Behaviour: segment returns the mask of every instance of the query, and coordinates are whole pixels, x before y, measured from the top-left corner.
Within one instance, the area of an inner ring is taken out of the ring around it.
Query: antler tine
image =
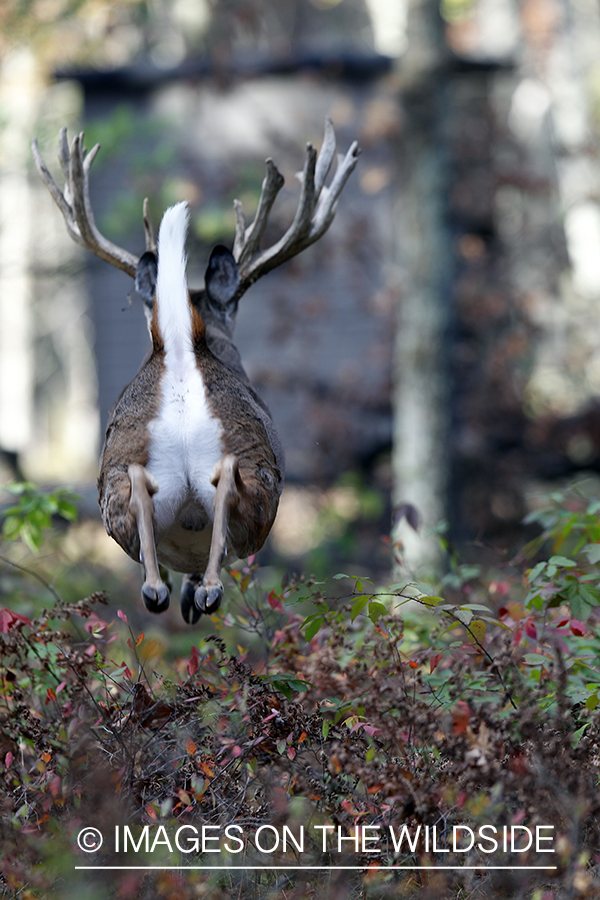
[[[324,188],[319,200],[312,223],[310,234],[310,242],[315,241],[321,237],[330,225],[335,215],[340,194],[357,163],[360,152],[357,142],[353,142],[345,157],[339,154],[336,172],[332,182],[328,188]]]
[[[315,190],[316,198],[318,199],[331,166],[335,154],[336,146],[335,132],[332,121],[330,117],[326,117],[323,143],[318,156],[315,173]]]
[[[89,194],[89,168],[99,148],[99,144],[95,146],[90,154],[91,160],[87,166],[84,158],[83,137],[83,132],[74,138],[70,156],[70,182],[72,194],[72,203],[74,216],[85,246],[101,258],[134,277],[138,261],[137,257],[112,243],[102,236],[96,226]]]
[[[37,141],[34,137],[32,141],[32,151],[38,172],[43,181],[60,210],[65,220],[69,233],[73,239],[80,243],[80,236],[74,228],[74,222],[72,219],[72,210],[63,193],[61,192],[48,169],[40,153]]]
[[[308,144],[305,164],[302,179],[301,195],[296,213],[291,226],[281,239],[274,245],[261,253],[256,259],[252,260],[245,254],[246,265],[240,268],[240,285],[238,292],[238,297],[253,283],[261,276],[297,253],[306,246],[303,242],[310,228],[310,224],[315,202],[315,194],[314,183],[317,152],[313,146]]]
[[[61,192],[45,163],[40,153],[36,139],[32,140],[32,150],[37,170],[62,214],[69,234],[75,242],[121,270],[134,277],[138,261],[137,257],[103,237],[96,226],[89,195],[89,171],[99,149],[99,145],[95,145],[87,156],[83,147],[83,133],[76,136],[69,151],[66,128],[60,128],[58,143],[58,157],[65,179],[65,189]]]
[[[298,207],[292,224],[282,238],[274,245],[253,258],[265,229],[270,211],[283,180],[271,160],[267,161],[267,171],[255,220],[247,229],[239,200],[235,202],[237,224],[234,252],[240,270],[240,283],[237,293],[238,298],[261,276],[300,252],[324,234],[334,217],[340,193],[357,162],[359,153],[358,144],[354,142],[345,157],[339,156],[337,170],[330,186],[326,187],[324,183],[335,155],[336,147],[335,133],[331,120],[327,117],[323,142],[320,154],[308,143],[304,169],[300,177],[302,185]]]
[[[149,202],[148,198],[145,198],[143,204],[143,215],[145,238],[146,250],[157,254],[157,245],[152,224],[149,215]]]
[[[70,155],[67,136],[67,128],[62,126],[59,132],[58,147],[58,156],[61,167],[67,185],[69,181],[69,159]]]
[[[271,158],[266,159],[267,172],[263,184],[256,214],[252,224],[246,229],[240,201],[234,201],[236,213],[236,236],[233,253],[239,265],[243,266],[258,249],[262,237],[267,224],[270,212],[277,195],[284,183],[284,179]]]

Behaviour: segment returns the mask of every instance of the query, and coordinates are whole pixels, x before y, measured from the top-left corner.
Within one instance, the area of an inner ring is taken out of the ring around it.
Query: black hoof
[[[223,594],[223,586],[219,583],[208,587],[201,583],[195,590],[194,601],[197,608],[203,613],[210,614],[217,611],[220,605]]]
[[[182,617],[186,623],[192,625],[196,624],[202,615],[202,611],[195,606],[195,593],[197,586],[197,582],[187,577],[183,581],[181,591],[180,600]]]
[[[168,608],[170,603],[170,596],[168,587],[162,583],[157,587],[145,583],[142,587],[142,597],[146,607],[149,612],[157,614],[165,612]]]

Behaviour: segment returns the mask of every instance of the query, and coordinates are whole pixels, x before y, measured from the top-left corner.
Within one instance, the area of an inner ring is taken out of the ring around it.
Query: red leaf
[[[523,627],[520,625],[518,625],[514,632],[513,639],[513,644],[517,646],[520,642],[523,634]]]
[[[5,760],[4,760],[6,768],[10,767],[13,761],[13,756],[12,752],[8,751],[5,756]]]
[[[470,711],[466,702],[462,700],[458,700],[452,712],[452,718],[453,732],[455,735],[463,733],[466,733],[470,717]]]
[[[437,653],[430,658],[430,674],[435,670],[442,658],[442,653]]]
[[[0,633],[7,634],[13,621],[13,616],[10,610],[0,607]]]
[[[570,629],[574,635],[579,636],[583,636],[587,634],[587,629],[586,625],[582,622],[575,619],[571,619],[569,625]]]
[[[527,636],[533,639],[537,639],[537,631],[536,627],[531,618],[525,623],[525,632]]]
[[[22,615],[5,608],[0,607],[0,633],[5,634],[15,625],[23,624],[31,626],[31,622],[28,618]]]
[[[242,748],[238,745],[234,745],[231,751],[232,757],[237,758],[241,756],[243,752]]]
[[[121,619],[126,623],[128,623],[128,620],[126,615],[122,610],[118,609],[117,612],[117,616]]]
[[[409,666],[413,669],[419,668],[418,667],[418,663],[416,661],[410,660],[409,661]]]
[[[268,595],[267,600],[271,608],[276,610],[283,613],[283,606],[280,598],[276,594],[272,589]]]
[[[199,665],[198,655],[192,655],[188,663],[187,670],[189,676],[192,676],[197,672]]]
[[[363,724],[362,727],[365,732],[371,736],[375,736],[376,734],[380,733],[380,729],[368,724]]]

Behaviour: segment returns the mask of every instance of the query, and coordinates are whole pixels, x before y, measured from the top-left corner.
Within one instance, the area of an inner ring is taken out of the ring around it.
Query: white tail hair
[[[163,339],[169,367],[178,368],[187,354],[192,352],[191,331],[191,312],[188,296],[186,269],[187,260],[185,248],[189,217],[188,205],[185,201],[170,208],[164,213],[159,230],[158,245],[158,266],[156,292],[159,329]]]

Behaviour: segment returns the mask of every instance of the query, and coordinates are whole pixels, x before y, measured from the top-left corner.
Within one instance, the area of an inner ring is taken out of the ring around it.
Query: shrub
[[[98,614],[107,599],[100,592],[74,604],[60,601],[30,620],[7,605],[0,612],[2,695],[0,867],[4,896],[306,898],[318,893],[326,897],[526,898],[533,900],[599,896],[600,884],[596,854],[600,835],[598,675],[599,534],[594,505],[559,497],[537,516],[541,536],[517,558],[490,572],[450,559],[448,572],[435,586],[403,581],[381,590],[365,579],[339,575],[324,584],[284,577],[280,586],[263,592],[253,564],[232,570],[225,610],[210,619],[215,633],[202,638],[190,631],[190,652],[167,665],[149,637],[130,628],[125,612],[110,620]],[[77,840],[93,842],[87,828],[98,828],[105,840],[97,853],[78,849]],[[522,840],[537,829],[538,840],[527,850]],[[159,867],[154,870],[109,868],[126,865]],[[489,854],[493,834],[500,846]]]

